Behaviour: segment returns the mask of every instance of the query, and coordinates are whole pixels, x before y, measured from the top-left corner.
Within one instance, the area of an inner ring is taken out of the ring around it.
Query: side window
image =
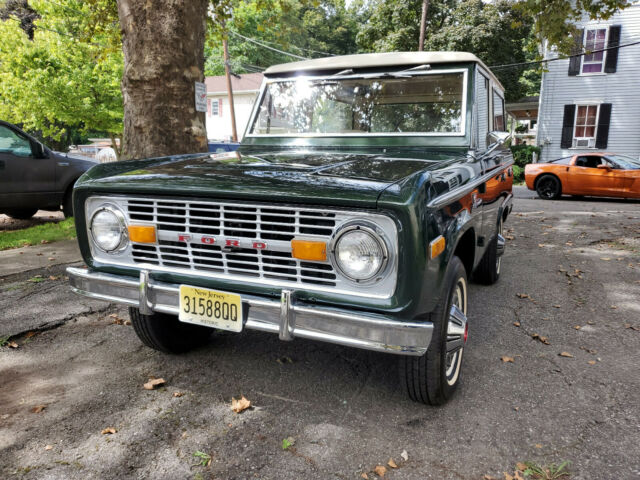
[[[596,168],[603,163],[603,159],[598,156],[579,156],[576,161],[576,166],[587,168]]]
[[[7,127],[0,126],[0,153],[7,153],[22,157],[27,157],[32,154],[31,147],[29,140],[23,137]]]
[[[493,93],[493,131],[506,131],[505,116],[505,111],[504,100],[498,93],[494,88]]]

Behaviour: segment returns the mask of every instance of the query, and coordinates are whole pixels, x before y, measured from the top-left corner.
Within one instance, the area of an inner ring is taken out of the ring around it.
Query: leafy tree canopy
[[[53,2],[46,0],[34,0],[29,4],[36,17],[31,14],[31,32],[24,30],[24,20],[9,2],[3,5],[0,31],[0,118],[23,125],[28,130],[41,132],[44,136],[59,139],[69,136],[70,132],[100,131],[117,137],[122,131],[122,98],[120,87],[123,65],[116,5],[115,0],[57,0]],[[23,9],[27,2],[15,2]]]

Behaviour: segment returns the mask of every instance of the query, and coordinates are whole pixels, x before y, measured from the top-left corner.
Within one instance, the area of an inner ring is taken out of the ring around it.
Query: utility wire
[[[558,57],[545,59],[534,61],[517,63],[497,65],[492,66],[488,67],[493,70],[499,69],[512,68],[539,64],[572,58],[573,57],[583,56],[615,49],[620,49],[631,46],[640,44],[640,41],[630,43],[596,50],[585,51],[571,55],[559,55]]]
[[[309,57],[304,57],[288,52],[271,47],[263,43],[240,34],[233,31],[228,32],[243,39],[249,42],[260,46],[267,49],[301,60],[309,60]]]

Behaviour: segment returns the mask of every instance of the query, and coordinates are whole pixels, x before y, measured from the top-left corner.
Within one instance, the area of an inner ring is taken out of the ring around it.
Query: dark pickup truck
[[[164,352],[181,353],[204,343],[215,328],[237,332],[252,329],[278,334],[281,341],[305,338],[399,355],[401,381],[413,400],[438,405],[449,399],[459,383],[464,348],[468,331],[468,279],[487,284],[498,280],[505,241],[500,232],[511,209],[513,160],[506,142],[503,88],[494,75],[473,54],[420,52],[352,55],[297,62],[269,68],[240,149],[235,152],[178,156],[104,164],[94,168],[78,180],[74,192],[78,238],[87,268],[68,268],[70,283],[77,293],[129,306],[133,327],[144,344]]]
[[[16,126],[0,120],[0,212],[17,219],[27,219],[34,215],[37,210],[63,210],[66,217],[73,216],[72,195],[73,185],[78,178],[97,163],[87,158],[73,157],[63,153],[52,151],[37,140]]]

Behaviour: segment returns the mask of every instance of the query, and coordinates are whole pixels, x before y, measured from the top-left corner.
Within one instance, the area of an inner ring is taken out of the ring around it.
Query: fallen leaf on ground
[[[554,308],[561,308],[561,305],[553,305]]]
[[[58,280],[59,277],[51,275],[50,277],[49,275],[49,280],[56,281],[54,280]]]
[[[632,325],[633,324],[624,324],[624,326],[626,329],[630,329],[636,331],[640,331],[640,327]]]
[[[390,458],[387,464],[390,467],[396,469],[394,468],[398,468],[397,464],[394,462],[393,458]]]
[[[519,411],[519,407],[515,406],[517,407],[514,407],[514,409],[517,413]]]
[[[54,261],[56,259],[53,257],[48,257],[49,262],[50,261]]]
[[[368,473],[363,473],[361,474],[361,478],[362,478],[366,480],[370,479],[369,478],[367,474]]]
[[[242,395],[242,396],[238,401],[234,398],[232,398],[232,410],[236,413],[240,413],[245,410],[249,408],[251,406],[251,402]]]
[[[536,447],[534,448],[541,449],[543,448],[543,445],[538,443],[538,444],[533,445]]]
[[[40,243],[42,244],[46,244],[51,243],[47,240],[43,239]]]
[[[497,480],[496,477],[491,476],[487,474],[486,474],[484,475],[483,476],[483,480]]]
[[[516,468],[521,471],[523,471],[527,469],[527,467],[524,463],[520,462],[519,461],[516,465]]]
[[[604,261],[610,261],[611,259],[612,258],[604,257],[599,258]]]
[[[560,353],[559,356],[569,358],[573,358],[573,355],[568,352],[564,352],[564,351]]]
[[[16,342],[12,341],[8,343],[8,347],[14,349],[20,348],[19,347],[19,346]]]
[[[401,458],[402,457],[404,461],[408,461],[409,455],[408,457],[408,452],[405,450],[403,450],[401,454]]]
[[[143,385],[145,390],[153,390],[158,386],[164,385],[167,382],[162,378],[153,378],[155,379],[150,379],[148,382]]]
[[[173,393],[173,397],[178,398],[183,396],[185,394],[182,392],[177,391]]]
[[[575,327],[574,325],[574,329],[579,330],[582,328],[580,325],[576,325]]]
[[[380,477],[384,477],[385,473],[386,475],[387,470],[384,466],[380,465],[379,465],[374,468],[374,472]]]
[[[587,362],[589,365],[595,365],[597,362],[594,360],[591,360]]]
[[[43,448],[48,451],[49,450],[53,449],[53,446],[51,445],[47,445]]]
[[[613,309],[617,309],[618,307],[614,305],[613,305],[609,308]]]
[[[524,293],[517,293],[516,295],[517,297],[522,299],[526,298],[530,298],[530,296],[528,294]]]
[[[118,431],[113,427],[108,427],[104,429],[101,432],[102,435],[113,434],[114,434]]]
[[[513,322],[513,324],[514,326],[519,327],[521,326],[520,322]]]
[[[36,405],[38,406],[34,406],[31,410],[32,413],[40,413],[45,410],[46,406],[47,405]]]
[[[548,337],[539,335],[540,334],[535,333],[530,336],[534,339],[540,340],[539,341],[542,343],[548,345],[550,344],[548,340]]]
[[[502,362],[507,363],[514,363],[514,358],[512,357],[505,356],[501,356],[501,358]]]

